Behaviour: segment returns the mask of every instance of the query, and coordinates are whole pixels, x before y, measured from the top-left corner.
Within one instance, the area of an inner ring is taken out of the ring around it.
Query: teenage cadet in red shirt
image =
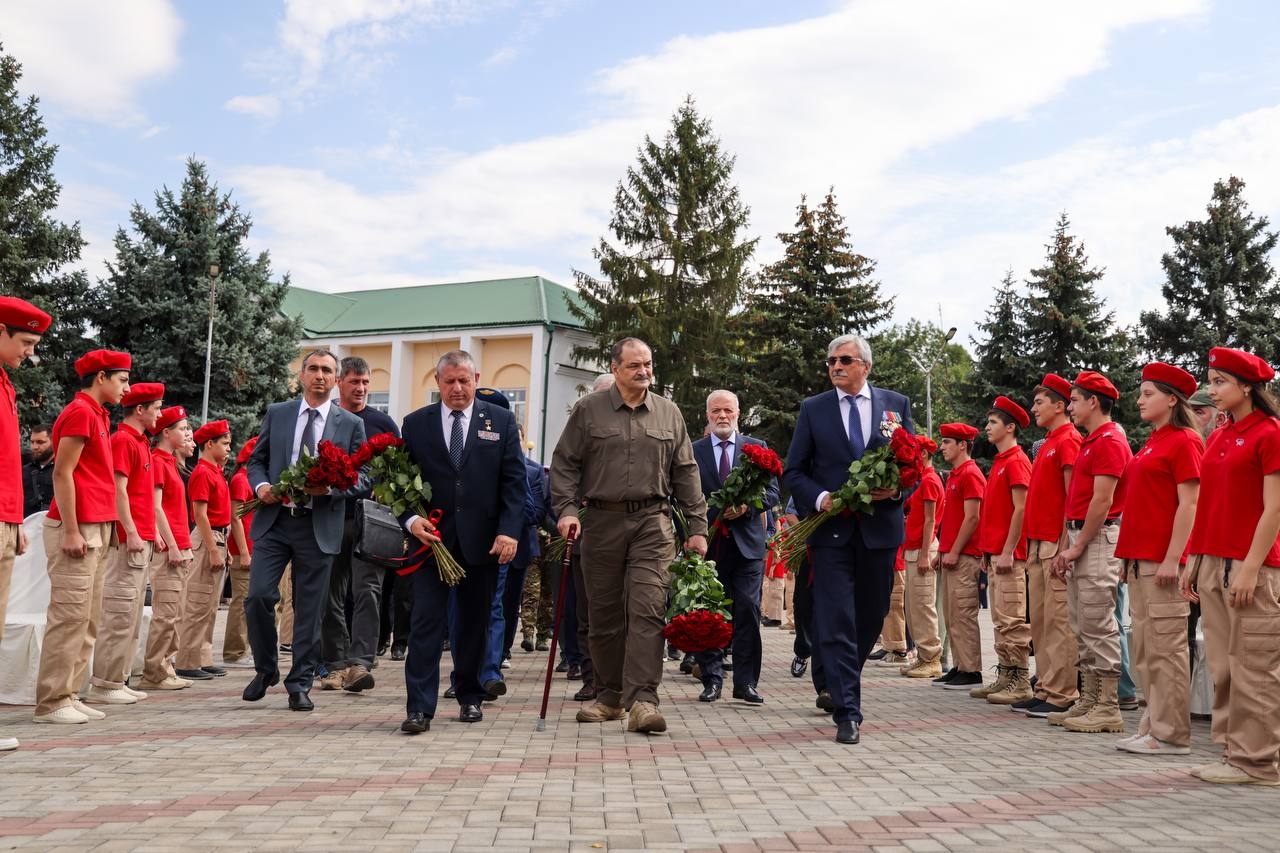
[[[1209,391],[1218,409],[1230,415],[1228,423],[1211,432],[1202,464],[1200,494],[1189,547],[1191,558],[1182,582],[1188,598],[1199,600],[1209,668],[1215,687],[1211,736],[1224,750],[1221,761],[1193,769],[1192,774],[1212,783],[1280,786],[1280,627],[1280,428],[1280,405],[1265,386],[1276,377],[1273,368],[1262,359],[1240,350],[1213,348],[1209,355]]]
[[[1052,572],[1052,560],[1066,544],[1064,528],[1066,494],[1083,437],[1067,416],[1071,387],[1067,380],[1055,374],[1047,374],[1035,390],[1031,413],[1047,437],[1034,461],[1026,499],[1023,533],[1028,543],[1028,575],[1031,637],[1035,653],[1037,676],[1034,697],[1011,705],[1011,710],[1025,712],[1029,717],[1044,718],[1053,713],[1066,711],[1078,698],[1075,637],[1069,624],[1066,582]]]
[[[146,434],[155,424],[162,406],[164,387],[161,383],[133,383],[121,402],[124,417],[111,438],[117,515],[116,540],[108,560],[104,584],[100,633],[93,656],[91,686],[84,700],[90,704],[117,705],[133,704],[146,697],[145,693],[128,688],[128,681],[140,628],[148,565],[151,559],[157,534],[156,517],[160,499],[152,474],[152,458]]]
[[[973,698],[986,698],[990,704],[1011,705],[1033,697],[1029,676],[1030,630],[1026,620],[1026,543],[1022,533],[1026,496],[1031,474],[1031,462],[1018,443],[1019,430],[1029,426],[1030,417],[1022,406],[1005,396],[998,396],[987,416],[986,435],[997,451],[986,481],[978,535],[979,544],[989,567],[989,597],[995,636],[995,648],[999,659],[997,677],[991,684],[975,688],[969,692]]]
[[[936,575],[934,564],[938,551],[937,535],[941,526],[944,502],[944,489],[941,479],[932,464],[932,455],[939,447],[930,437],[923,436],[918,439],[921,449],[922,476],[919,484],[906,501],[905,538],[903,548],[905,567],[906,605],[908,627],[916,646],[916,661],[900,669],[902,675],[914,678],[936,678],[941,676],[941,643],[938,624]]]
[[[253,514],[249,513],[240,519],[236,514],[240,506],[254,498],[245,466],[257,442],[256,434],[246,442],[236,457],[236,467],[229,484],[232,506],[231,535],[227,542],[232,591],[224,633],[223,660],[229,666],[253,668],[253,661],[248,649],[248,635],[244,615],[244,603],[248,592],[252,545],[248,532],[252,523]]]
[[[202,664],[204,645],[216,616],[226,562],[226,540],[232,517],[229,488],[222,469],[230,454],[232,442],[228,421],[220,420],[207,423],[195,432],[194,439],[201,454],[188,480],[188,494],[195,522],[192,550],[194,557],[193,568],[189,578],[184,612],[179,631],[179,647],[175,663],[177,676],[187,679],[206,680],[226,670]]]
[[[34,355],[36,346],[51,323],[49,315],[24,300],[3,295],[0,299],[0,483],[6,483],[6,488],[0,492],[0,639],[2,639],[13,566],[17,555],[26,553],[27,541],[22,525],[24,513],[22,488],[15,484],[23,483],[18,412],[15,390],[4,367],[16,370],[28,358]],[[18,748],[20,742],[14,737],[0,737],[0,752]]]
[[[1123,429],[1111,419],[1111,412],[1120,394],[1104,375],[1087,370],[1078,374],[1072,386],[1069,412],[1075,424],[1086,432],[1074,467],[1067,496],[1066,517],[1068,544],[1053,560],[1053,571],[1067,582],[1069,619],[1077,638],[1077,663],[1084,681],[1083,695],[1068,711],[1051,713],[1046,718],[1051,725],[1061,725],[1073,732],[1124,732],[1124,721],[1119,709],[1118,684],[1122,673],[1119,628],[1115,612],[1122,567],[1115,555],[1125,491],[1120,479],[1132,454]]]
[[[981,647],[978,623],[979,605],[978,591],[981,557],[977,536],[985,478],[970,454],[979,430],[967,424],[950,423],[940,426],[942,455],[952,468],[946,484],[945,500],[940,531],[938,564],[941,568],[946,628],[955,666],[931,683],[948,689],[967,690],[982,684]]]
[[[43,530],[51,589],[36,689],[35,723],[82,724],[107,715],[82,703],[77,692],[84,681],[97,636],[105,571],[117,518],[109,416],[103,404],[117,405],[129,389],[130,354],[96,349],[78,359],[74,366],[82,387],[54,422],[52,439],[55,447],[54,496]]]
[[[183,610],[184,592],[192,560],[189,518],[185,485],[179,472],[177,457],[184,454],[192,432],[183,406],[173,406],[162,410],[150,434],[159,438],[152,454],[152,473],[161,498],[161,511],[157,517],[158,539],[148,569],[148,578],[152,591],[152,614],[144,657],[144,674],[139,686],[144,690],[174,690],[188,688],[192,681],[177,677],[170,660],[178,647],[178,628]]]
[[[1123,562],[1129,588],[1133,630],[1131,641],[1134,666],[1147,706],[1136,734],[1117,743],[1118,750],[1147,755],[1184,755],[1190,752],[1189,700],[1190,678],[1186,624],[1190,605],[1179,592],[1179,569],[1195,516],[1204,443],[1187,398],[1196,391],[1196,379],[1183,369],[1157,361],[1144,366],[1137,404],[1139,416],[1154,428],[1146,444],[1128,463],[1123,476],[1127,507],[1115,553]]]

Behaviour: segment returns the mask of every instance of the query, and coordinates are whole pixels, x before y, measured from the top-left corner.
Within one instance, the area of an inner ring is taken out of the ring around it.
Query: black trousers
[[[434,561],[429,561],[412,574],[413,601],[409,648],[405,670],[408,712],[434,717],[439,693],[439,673],[443,642],[447,635],[450,588],[441,580]],[[454,665],[453,679],[459,705],[480,704],[486,694],[480,680],[480,672],[484,663],[491,606],[496,589],[496,566],[464,566],[465,577],[455,589],[457,601],[455,635],[457,641],[450,643]],[[450,550],[457,556],[460,552],[455,542]]]
[[[503,595],[504,641],[502,651],[503,657],[510,657],[520,613],[524,586],[528,566],[518,568],[513,565],[508,565]]]
[[[269,531],[255,542],[251,563],[249,591],[245,601],[246,624],[257,672],[269,676],[278,672],[278,638],[274,611],[279,600],[279,584],[286,567],[292,564],[292,581],[295,614],[292,665],[284,683],[290,693],[310,690],[320,654],[320,625],[328,593],[329,577],[333,556],[322,552],[316,543],[311,516],[293,517],[283,508]]]
[[[342,550],[334,559],[330,575],[327,600],[321,628],[321,655],[326,668],[331,672],[356,664],[371,668],[375,656],[380,626],[380,615],[384,569],[357,557],[353,554],[354,536],[354,519],[346,519]],[[349,623],[346,605],[349,594],[352,605]]]
[[[594,684],[594,672],[589,643],[589,603],[584,571],[577,551],[571,557],[572,586],[574,590],[577,643],[581,659],[582,676],[584,684]]]
[[[412,589],[412,576],[399,576],[394,569],[384,569],[380,614],[379,647],[390,645],[407,649],[408,645],[413,596]]]
[[[731,602],[733,635],[731,646],[734,666],[733,683],[735,688],[753,687],[758,684],[761,669],[762,645],[760,631],[760,603],[763,580],[763,560],[744,557],[732,537],[716,536],[710,546],[709,557],[715,561],[718,576]],[[714,681],[723,682],[724,674],[723,664],[724,650],[717,649],[696,653],[695,659],[700,668],[704,685]]]

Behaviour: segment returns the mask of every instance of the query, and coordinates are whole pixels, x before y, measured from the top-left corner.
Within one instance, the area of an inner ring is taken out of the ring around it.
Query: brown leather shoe
[[[596,699],[599,692],[592,681],[586,681],[582,687],[574,694],[574,700],[579,701],[590,701]]]
[[[626,712],[620,707],[609,706],[598,701],[590,706],[577,711],[576,720],[581,723],[598,722],[600,723],[622,719]]]
[[[331,671],[319,681],[320,687],[324,690],[338,690],[343,687],[344,677],[347,670],[345,668],[339,670]]]
[[[374,676],[364,665],[353,665],[346,669],[342,684],[342,689],[349,692],[358,692],[373,688],[375,684]]]
[[[629,732],[650,733],[656,733],[665,732],[667,727],[665,719],[654,704],[637,700],[632,706],[627,727]]]

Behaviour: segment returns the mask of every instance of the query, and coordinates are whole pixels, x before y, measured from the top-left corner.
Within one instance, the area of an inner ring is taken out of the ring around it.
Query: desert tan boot
[[[665,719],[654,704],[637,700],[632,706],[628,723],[628,731],[643,733],[656,733],[665,732],[667,727]]]

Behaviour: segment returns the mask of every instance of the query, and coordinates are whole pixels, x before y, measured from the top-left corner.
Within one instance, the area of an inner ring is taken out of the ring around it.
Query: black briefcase
[[[388,568],[398,568],[404,565],[404,559],[409,553],[409,537],[389,508],[373,500],[362,499],[356,502],[354,519],[355,525],[353,554],[358,558]]]

